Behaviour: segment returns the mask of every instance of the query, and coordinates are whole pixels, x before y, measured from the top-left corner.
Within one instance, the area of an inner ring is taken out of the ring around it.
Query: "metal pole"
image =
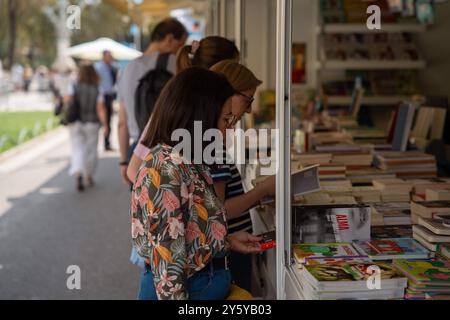
[[[212,16],[211,14],[212,20],[212,31],[213,35],[219,35],[220,31],[219,11],[219,1],[221,0],[213,0],[212,5]]]
[[[234,9],[235,11],[235,41],[236,45],[240,52],[241,64],[245,65],[245,44],[244,46],[245,39],[244,18],[245,14],[244,12],[245,0],[235,0],[235,5]],[[245,153],[241,154],[240,150],[244,150],[245,146],[241,144],[246,142],[240,140],[242,139],[237,139],[236,143],[237,151],[237,167],[242,177],[245,177]],[[245,123],[241,120],[235,126],[236,130],[245,130]]]
[[[241,63],[245,65],[245,59],[246,55],[245,50],[245,23],[244,19],[245,15],[245,0],[235,0],[235,8],[234,6],[235,12],[235,42],[241,54]]]
[[[276,124],[279,131],[277,145],[277,153],[278,169],[276,183],[276,211],[277,241],[276,263],[277,285],[277,299],[283,300],[286,298],[285,289],[285,277],[286,267],[289,262],[290,257],[289,252],[291,238],[289,234],[291,217],[290,156],[290,101],[291,81],[292,13],[292,0],[279,0],[277,3],[277,18],[276,65]]]

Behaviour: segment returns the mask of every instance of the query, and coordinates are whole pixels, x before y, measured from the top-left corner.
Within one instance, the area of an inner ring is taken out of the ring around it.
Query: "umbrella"
[[[113,56],[116,60],[132,60],[138,58],[143,54],[139,51],[121,44],[111,39],[107,38],[100,38],[94,41],[74,46],[68,49],[69,56],[80,59],[87,60],[102,60],[102,53],[106,50],[111,52]]]

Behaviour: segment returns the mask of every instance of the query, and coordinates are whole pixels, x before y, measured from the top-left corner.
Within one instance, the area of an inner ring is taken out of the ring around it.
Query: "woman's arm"
[[[99,118],[101,124],[107,133],[109,130],[109,128],[107,122],[107,113],[105,103],[104,105],[103,101],[98,101],[97,104],[96,109],[98,118]]]
[[[242,195],[230,198],[225,201],[225,206],[227,211],[227,215],[228,219],[232,219],[236,218],[240,216],[249,209],[257,205],[260,200],[266,196],[270,196],[275,194],[275,176],[269,177],[260,184],[250,191]]]
[[[128,179],[133,183],[134,183],[141,164],[142,164],[142,159],[139,157],[134,153],[133,153],[132,157],[128,165],[127,172]]]

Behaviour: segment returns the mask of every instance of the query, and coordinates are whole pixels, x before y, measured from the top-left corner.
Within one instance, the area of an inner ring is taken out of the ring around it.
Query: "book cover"
[[[450,261],[416,261],[400,260],[396,260],[393,264],[398,270],[414,282],[424,285],[439,286],[450,286]]]
[[[292,237],[293,243],[328,243],[351,242],[354,240],[370,240],[370,231],[371,211],[369,206],[361,205],[325,205],[321,206],[315,205],[294,205],[292,212],[293,216]]]
[[[398,238],[396,239],[384,239],[365,241],[354,241],[353,244],[356,249],[362,254],[368,255],[370,259],[375,260],[411,259],[429,259],[429,251],[412,238]]]
[[[450,243],[443,243],[445,244],[441,244],[438,251],[440,255],[447,259],[450,259]]]
[[[405,288],[408,280],[396,270],[391,263],[371,262],[344,262],[329,264],[325,264],[309,266],[305,266],[305,277],[318,291],[341,291],[364,290],[370,290],[367,286],[367,279],[373,275],[373,267],[378,267],[380,271],[382,289],[395,288]]]
[[[293,244],[293,250],[294,256],[298,263],[302,264],[306,264],[310,261],[315,261],[312,263],[320,263],[321,260],[327,262],[340,260],[359,259],[363,259],[368,257],[363,255],[362,255],[349,243],[315,243],[313,244],[310,243],[306,244]]]
[[[396,226],[372,226],[371,231],[371,235],[373,239],[378,239],[399,238],[410,238],[413,236],[412,227],[411,225],[398,225]]]

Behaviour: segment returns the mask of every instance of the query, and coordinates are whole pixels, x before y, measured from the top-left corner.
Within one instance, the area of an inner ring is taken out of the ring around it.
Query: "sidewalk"
[[[0,169],[0,299],[135,299],[138,290],[139,270],[128,262],[130,250],[129,193],[126,187],[121,184],[118,168],[118,154],[100,154],[95,187],[81,194],[76,192],[74,179],[68,176],[70,149],[67,132],[64,130],[51,139],[36,145],[25,152],[1,162]],[[78,265],[81,270],[81,290],[68,290],[66,283],[68,276],[66,269],[72,265]]]

